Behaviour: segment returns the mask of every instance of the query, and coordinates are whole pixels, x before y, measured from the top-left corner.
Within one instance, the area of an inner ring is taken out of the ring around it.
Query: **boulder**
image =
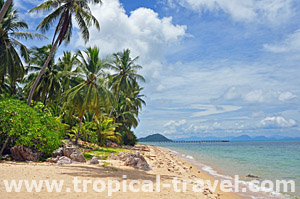
[[[115,155],[116,154],[112,154],[107,158],[110,160],[120,160],[119,156]]]
[[[52,163],[57,163],[59,159],[59,157],[54,157],[56,158],[49,158],[45,161],[47,162]]]
[[[138,164],[139,160],[140,159],[130,156],[128,157],[127,157],[124,163],[125,166],[129,166],[134,167]]]
[[[69,158],[65,156],[62,156],[61,158],[60,156],[56,164],[55,165],[71,164],[72,164],[72,160]]]
[[[150,167],[149,165],[143,156],[138,152],[135,153],[123,152],[124,153],[114,154],[111,155],[107,158],[113,160],[118,160],[123,161],[125,166],[129,166],[133,167],[137,169],[143,170],[147,171],[152,169]]]
[[[249,174],[245,177],[252,178],[259,178],[259,176],[251,175],[253,174]]]
[[[41,159],[42,154],[41,152],[37,152],[34,150],[28,147],[24,146],[15,146],[10,149],[11,155],[15,160],[24,161],[35,161],[33,162],[39,161],[40,157]]]
[[[53,158],[58,157],[59,157],[63,156],[64,152],[64,148],[62,147],[60,147],[60,148],[56,150],[52,153],[52,157],[55,157]]]
[[[65,147],[67,148],[63,148],[63,155],[67,157],[70,157],[72,155],[70,154],[76,153],[80,153],[80,152],[77,148],[73,147]]]
[[[106,142],[106,146],[109,147],[115,148],[120,146],[120,145],[110,140],[107,140]]]
[[[80,162],[84,162],[85,164],[86,160],[83,154],[79,151],[78,152],[74,152],[68,157],[73,161]]]
[[[99,164],[98,158],[94,156],[95,157],[91,157],[93,158],[88,162],[91,164]]]
[[[143,170],[151,170],[151,168],[147,162],[144,158],[142,155],[143,159],[138,159],[138,161],[136,165],[136,168]]]
[[[86,160],[83,155],[77,148],[73,147],[62,147],[56,150],[52,153],[52,157],[60,157],[64,156],[69,158],[74,162],[86,162]]]

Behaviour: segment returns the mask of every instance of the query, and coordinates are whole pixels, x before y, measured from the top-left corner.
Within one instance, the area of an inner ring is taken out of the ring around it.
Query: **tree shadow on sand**
[[[99,179],[110,178],[114,178],[114,180],[124,180],[123,175],[127,175],[126,179],[131,180],[136,180],[140,179],[143,180],[147,180],[156,181],[156,175],[154,174],[148,173],[145,171],[140,170],[136,169],[127,169],[117,168],[109,166],[105,167],[101,166],[94,166],[96,167],[87,166],[81,165],[83,166],[71,165],[65,165],[61,167],[62,169],[66,168],[66,172],[62,172],[61,174],[63,175],[67,175],[80,178],[95,178]],[[161,178],[166,179],[172,179],[172,176],[166,175],[160,175]]]

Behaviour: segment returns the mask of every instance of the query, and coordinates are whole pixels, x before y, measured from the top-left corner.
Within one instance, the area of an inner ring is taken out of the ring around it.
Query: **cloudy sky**
[[[81,49],[85,46],[98,46],[103,56],[129,48],[132,52],[133,57],[140,56],[138,63],[144,67],[140,72],[148,81],[143,85],[147,104],[140,116],[140,125],[135,131],[139,138],[154,133],[161,133],[171,138],[179,138],[193,136],[235,136],[245,134],[252,136],[263,135],[300,136],[300,87],[300,2],[296,0],[143,0],[103,0],[102,6],[96,5],[91,6],[94,14],[101,24],[101,32],[94,28],[90,29],[90,41],[85,45],[76,29],[71,42],[67,47],[61,46],[58,54],[67,49]],[[14,0],[21,13],[21,17],[30,25],[33,32],[43,16],[39,14],[27,14],[28,10],[43,1],[37,0]],[[26,43],[31,46],[39,46],[51,41],[31,41]],[[46,35],[52,38],[52,30]]]

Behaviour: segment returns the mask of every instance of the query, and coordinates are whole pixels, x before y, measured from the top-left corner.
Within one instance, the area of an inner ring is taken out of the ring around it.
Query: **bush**
[[[90,122],[86,122],[82,123],[81,130],[79,138],[83,141],[85,141],[98,144],[100,146],[105,146],[108,140],[112,141],[119,144],[121,140],[121,134],[115,131],[116,128],[119,124],[113,122],[113,119],[102,116],[100,119],[95,119],[94,121]],[[78,125],[77,125],[73,127],[72,132],[74,136],[77,133],[78,129]]]
[[[128,145],[134,146],[137,142],[137,138],[133,132],[134,131],[127,131],[129,130],[125,131],[122,132],[122,136],[123,144]]]
[[[5,148],[8,149],[14,146],[21,145],[30,147],[36,150],[36,151],[43,152],[48,156],[52,152],[59,147],[64,129],[63,125],[59,121],[52,117],[51,117],[49,113],[41,111],[39,107],[33,108],[28,106],[24,103],[22,101],[10,98],[0,99],[0,150],[7,139],[8,142]]]

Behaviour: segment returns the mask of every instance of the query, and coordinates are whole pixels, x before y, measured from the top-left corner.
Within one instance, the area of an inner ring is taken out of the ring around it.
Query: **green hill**
[[[138,139],[139,142],[160,142],[173,141],[160,134],[152,134],[154,135],[150,135],[146,137]]]

